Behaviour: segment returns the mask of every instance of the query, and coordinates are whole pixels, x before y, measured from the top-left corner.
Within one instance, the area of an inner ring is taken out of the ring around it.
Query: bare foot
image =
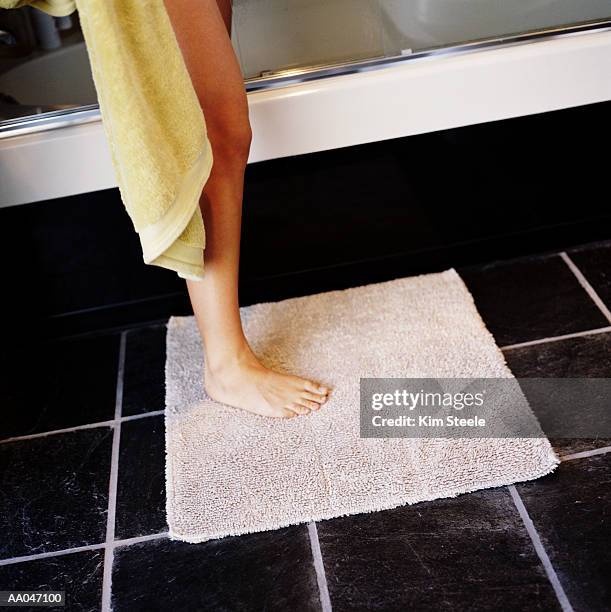
[[[327,401],[329,389],[315,382],[297,376],[280,373],[272,370],[260,363],[254,354],[250,353],[248,356],[214,370],[205,367],[205,391],[214,400],[264,416],[279,418],[290,418],[319,410],[322,404]]]

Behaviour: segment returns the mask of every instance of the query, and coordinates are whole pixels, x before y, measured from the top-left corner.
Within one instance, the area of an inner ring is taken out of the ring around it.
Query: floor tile
[[[317,523],[321,548],[333,610],[505,610],[509,601],[512,610],[559,609],[556,598],[508,491],[503,487],[381,512],[351,516]]]
[[[0,444],[0,490],[4,492],[0,502],[0,531],[5,535],[0,541],[0,559],[66,549],[105,541],[112,434],[112,428],[104,427]]]
[[[507,363],[515,376],[521,378],[611,378],[611,333],[601,333],[512,349],[504,352]],[[611,445],[611,438],[601,437],[594,439],[580,439],[568,438],[555,438],[550,441],[560,456]],[[535,412],[537,407],[533,405]]]
[[[208,610],[216,612],[241,610],[300,611],[320,610],[319,595],[307,528],[303,525],[279,530],[226,538],[199,544],[192,544],[162,539],[115,549],[115,562],[113,570],[113,612],[133,612],[157,610],[187,611]]]
[[[572,338],[520,347],[504,351],[504,355],[509,366],[515,376],[527,378],[535,377],[566,378],[604,378],[611,377],[611,333],[597,333]]]
[[[552,475],[538,481],[518,485],[517,489],[540,536],[544,547],[572,606],[577,611],[608,611],[611,607],[611,512],[611,454],[562,463]]]
[[[0,353],[0,368],[3,374],[0,389],[0,401],[3,417],[0,423],[0,439],[72,427],[84,424],[104,421],[114,418],[119,354],[119,334],[84,339],[60,341],[37,346],[14,347]]]
[[[104,556],[104,550],[96,550],[55,556],[43,559],[0,566],[0,583],[2,590],[26,590],[65,591],[66,603],[65,608],[49,608],[53,610],[64,609],[71,612],[96,612],[100,610]],[[46,608],[26,608],[37,610]]]
[[[121,434],[116,516],[116,538],[121,539],[164,532],[168,529],[165,516],[165,431],[163,415],[122,422]]]
[[[611,241],[593,246],[586,246],[581,248],[568,250],[567,254],[576,265],[599,296],[610,310],[611,308]]]
[[[144,413],[165,409],[165,364],[166,350],[165,345],[167,328],[165,324],[128,331],[126,339],[126,353],[125,362],[122,412],[124,416]]]
[[[463,268],[458,271],[474,297],[477,308],[499,346],[503,346],[608,326],[608,322],[581,286],[564,261],[558,255],[538,258],[521,259],[509,262],[498,262],[479,267]]]

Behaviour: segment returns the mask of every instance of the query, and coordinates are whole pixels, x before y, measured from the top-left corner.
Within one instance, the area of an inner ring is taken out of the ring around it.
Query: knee
[[[252,139],[252,130],[248,120],[234,121],[215,121],[208,124],[207,129],[213,152],[214,157],[217,164],[234,164],[246,165],[249,156]]]

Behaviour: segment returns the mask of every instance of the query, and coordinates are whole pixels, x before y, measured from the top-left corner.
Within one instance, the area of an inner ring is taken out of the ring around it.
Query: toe
[[[294,412],[295,414],[300,415],[308,414],[310,412],[309,408],[308,408],[300,403],[294,402],[292,403],[287,405],[286,408]]]
[[[306,407],[309,410],[318,410],[320,409],[320,405],[318,402],[306,399],[300,399],[299,402],[302,406]]]
[[[318,384],[310,380],[306,380],[304,387],[307,391],[321,395],[325,395],[330,391],[326,386]]]
[[[315,402],[319,404],[323,403],[327,400],[326,396],[319,395],[308,391],[304,391],[301,395],[301,399],[308,400]]]

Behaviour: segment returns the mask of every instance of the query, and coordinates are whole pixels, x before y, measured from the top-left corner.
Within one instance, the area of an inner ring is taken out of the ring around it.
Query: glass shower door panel
[[[415,51],[456,45],[477,40],[509,37],[521,34],[611,18],[611,0],[379,0],[382,8],[383,29],[385,37],[385,51],[387,55],[396,55],[407,46]]]
[[[287,71],[298,74],[300,70],[403,55],[419,51],[455,46],[478,40],[501,39],[526,33],[603,20],[611,18],[611,0],[234,0],[233,42],[239,56],[245,78],[249,80]]]
[[[386,56],[386,37],[382,27],[382,5],[376,0],[233,0],[233,42],[240,59],[245,79],[253,78],[281,70],[296,70],[308,67],[348,62]]]

